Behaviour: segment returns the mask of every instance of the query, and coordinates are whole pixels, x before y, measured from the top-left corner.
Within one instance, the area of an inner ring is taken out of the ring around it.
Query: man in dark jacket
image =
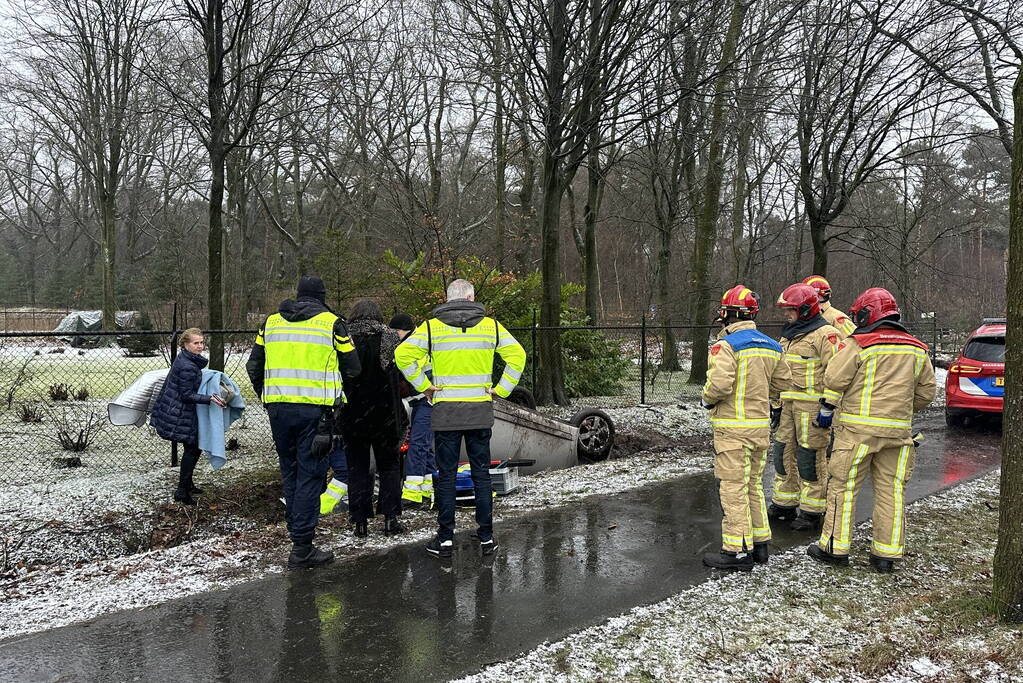
[[[319,424],[331,425],[333,406],[343,401],[343,381],[358,376],[361,366],[344,321],[325,305],[325,288],[321,278],[304,275],[299,281],[296,299],[282,302],[278,313],[269,316],[258,332],[246,369],[254,389],[266,407],[280,464],[288,530],[294,546],[288,560],[289,569],[322,565],[333,560],[333,553],[313,547],[313,539],[319,515],[319,501],[326,475],[329,435],[322,453],[313,453],[313,445]]]
[[[492,554],[498,547],[493,535],[490,445],[494,420],[492,396],[507,397],[520,379],[526,360],[525,350],[502,324],[486,315],[484,307],[475,301],[474,286],[461,278],[447,287],[447,302],[436,307],[431,317],[406,338],[395,350],[395,362],[416,391],[423,393],[434,402],[432,418],[438,476],[436,483],[436,503],[438,510],[438,534],[425,548],[431,555],[451,558],[455,525],[455,483],[461,445],[464,440],[472,475],[480,548],[484,555]],[[492,382],[494,355],[500,355],[505,362],[504,372],[496,386]],[[427,361],[432,365],[432,381],[426,374]]]

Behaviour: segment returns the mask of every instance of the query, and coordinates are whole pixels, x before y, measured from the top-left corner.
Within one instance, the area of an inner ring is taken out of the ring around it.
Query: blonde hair
[[[183,331],[178,341],[179,347],[184,348],[186,344],[190,342],[195,337],[203,337],[204,335],[201,329],[193,327]]]

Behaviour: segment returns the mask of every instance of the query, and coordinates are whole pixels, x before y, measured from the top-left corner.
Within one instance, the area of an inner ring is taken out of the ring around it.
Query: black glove
[[[770,428],[775,431],[780,425],[781,416],[782,410],[782,406],[776,407],[771,407],[770,412]]]
[[[701,406],[706,410],[710,410],[714,408],[716,404],[709,404],[701,398]]]
[[[918,448],[925,440],[925,436],[922,432],[918,432],[912,436],[913,446]]]

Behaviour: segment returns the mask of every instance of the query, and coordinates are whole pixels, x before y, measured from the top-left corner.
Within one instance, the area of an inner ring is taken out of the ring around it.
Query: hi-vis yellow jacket
[[[923,409],[933,400],[936,392],[934,371],[927,352],[928,345],[902,330],[886,325],[868,333],[853,335],[840,343],[838,351],[825,372],[826,400],[839,406],[838,422],[850,431],[879,437],[902,438],[910,436],[913,414]]]
[[[805,334],[795,335],[793,339],[782,337],[783,358],[791,376],[791,383],[780,395],[781,399],[799,403],[800,410],[816,413],[820,399],[824,397],[824,377],[826,368],[836,352],[841,337],[839,332],[830,325],[826,324]]]
[[[487,428],[493,422],[490,390],[499,397],[507,397],[518,382],[525,366],[526,356],[524,349],[505,327],[494,319],[485,316],[483,306],[475,302],[453,300],[434,309],[435,316],[418,326],[395,350],[395,362],[406,378],[419,393],[431,386],[424,369],[432,365],[433,385],[440,388],[433,396],[434,405],[433,422],[434,430]],[[495,352],[506,362],[501,379],[495,386],[492,380]],[[455,415],[458,405],[481,404],[480,409],[464,408],[461,417]]]
[[[246,369],[254,388],[264,403],[293,403],[330,406],[343,397],[343,379],[357,376],[361,370],[359,360],[343,320],[317,301],[305,299],[283,301],[279,312],[268,317],[258,333]]]
[[[841,340],[851,335],[856,328],[855,324],[845,313],[831,305],[831,302],[822,302],[820,305],[822,315],[828,323],[838,331]]]
[[[721,429],[750,430],[749,435],[761,440],[766,448],[770,427],[770,400],[778,397],[781,391],[788,386],[790,379],[787,367],[781,360],[782,352],[779,343],[757,331],[754,321],[740,321],[725,328],[718,336],[718,340],[710,349],[708,373],[702,394],[704,404],[713,405],[709,418],[716,430]]]

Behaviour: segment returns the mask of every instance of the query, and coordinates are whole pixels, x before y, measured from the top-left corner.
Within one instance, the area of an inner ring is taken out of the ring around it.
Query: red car
[[[981,326],[970,335],[960,356],[948,370],[946,381],[946,424],[951,427],[963,426],[970,418],[985,414],[1001,414],[1003,409],[1006,322],[1004,318],[985,318]]]

